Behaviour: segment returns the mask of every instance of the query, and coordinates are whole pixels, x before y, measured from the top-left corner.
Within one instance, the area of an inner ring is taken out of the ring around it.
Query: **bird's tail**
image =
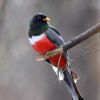
[[[72,75],[71,74],[68,70],[69,69],[67,69],[63,71],[64,77],[64,81],[66,85],[66,87],[67,87],[69,91],[72,96],[73,100],[83,100],[85,99],[81,96],[79,91],[75,83]]]

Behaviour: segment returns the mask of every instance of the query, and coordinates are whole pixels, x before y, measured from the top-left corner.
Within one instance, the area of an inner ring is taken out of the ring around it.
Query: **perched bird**
[[[33,49],[41,55],[45,55],[46,53],[51,51],[59,47],[64,44],[64,40],[62,38],[59,32],[47,22],[50,21],[50,18],[43,14],[41,13],[37,13],[39,14],[34,15],[31,20],[30,23],[29,32],[28,34],[29,38],[28,36],[31,46],[32,44]],[[52,66],[57,75],[59,79],[60,80],[64,80],[64,82],[65,82],[69,92],[71,95],[73,100],[85,100],[81,96],[78,90],[74,81],[75,77],[73,76],[77,76],[76,74],[69,65],[68,63],[67,56],[68,58],[67,52],[62,52],[52,57],[50,57],[46,60],[45,61]]]

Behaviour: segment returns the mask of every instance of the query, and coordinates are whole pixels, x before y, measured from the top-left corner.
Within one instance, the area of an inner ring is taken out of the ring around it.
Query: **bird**
[[[38,13],[34,15],[33,15],[29,25],[28,38],[31,45],[34,50],[40,55],[44,55],[49,52],[57,48],[58,48],[65,43],[60,33],[55,27],[51,26],[49,22],[50,20],[50,18],[46,15],[42,13]],[[68,90],[70,95],[72,96],[72,100],[84,100],[84,99],[81,95],[78,89],[74,80],[77,79],[77,75],[75,71],[73,70],[68,62],[68,56],[67,52],[60,52],[60,53],[54,56],[50,57],[44,61],[47,63],[51,66],[52,66],[53,69],[58,77],[59,80],[63,80]]]

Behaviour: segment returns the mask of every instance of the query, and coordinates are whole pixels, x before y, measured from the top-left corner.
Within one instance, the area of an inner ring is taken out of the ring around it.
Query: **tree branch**
[[[100,23],[97,23],[97,24],[88,30],[82,33],[76,37],[70,40],[64,44],[60,47],[52,51],[47,53],[47,54],[41,56],[36,60],[39,61],[43,61],[49,58],[50,57],[54,56],[58,54],[63,51],[64,52],[70,49],[80,43],[87,39],[93,35],[94,35],[100,31]]]
[[[97,24],[88,30],[83,33],[82,33],[76,37],[69,41],[63,45],[62,46],[64,51],[66,51],[71,48],[82,42],[87,39],[93,35],[94,35],[100,31],[100,23]]]

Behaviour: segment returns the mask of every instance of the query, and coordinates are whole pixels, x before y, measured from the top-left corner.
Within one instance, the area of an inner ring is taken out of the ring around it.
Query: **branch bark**
[[[83,33],[82,33],[76,37],[69,41],[63,45],[62,46],[64,51],[68,51],[66,50],[70,49],[80,43],[87,39],[93,35],[94,35],[100,31],[100,23],[97,24],[88,30]]]
[[[41,56],[36,60],[39,61],[43,61],[49,58],[50,57],[54,56],[58,54],[63,51],[64,52],[68,50],[82,42],[90,37],[94,35],[100,31],[100,23],[97,23],[97,24],[88,30],[82,33],[76,37],[70,40],[64,44],[60,47],[52,51],[47,53],[47,54]]]

